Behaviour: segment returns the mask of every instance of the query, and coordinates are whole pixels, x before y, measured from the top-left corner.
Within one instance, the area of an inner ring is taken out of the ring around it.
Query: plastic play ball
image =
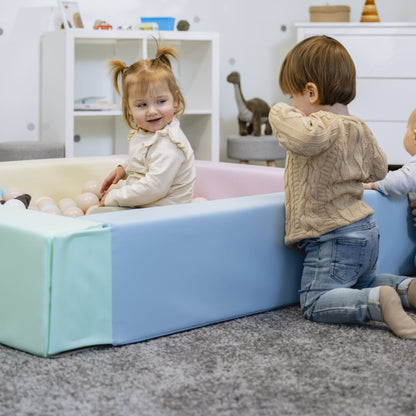
[[[75,201],[73,199],[69,198],[63,198],[58,202],[58,206],[61,210],[63,213],[67,208],[72,207],[76,207],[77,205]]]
[[[77,206],[69,206],[64,210],[63,211],[63,215],[69,217],[76,217],[83,216],[84,214],[83,210]]]
[[[61,215],[62,213],[60,209],[55,205],[56,206],[50,206],[45,209],[43,209],[40,211],[50,214],[57,215]]]
[[[86,182],[85,183],[82,190],[83,194],[84,193],[90,192],[95,194],[98,198],[101,198],[102,197],[102,193],[100,191],[101,185],[98,181],[94,180],[90,180]]]
[[[25,204],[21,201],[17,199],[10,199],[6,201],[4,205],[5,206],[22,209],[26,209],[26,208]]]
[[[98,196],[91,192],[86,192],[81,194],[76,197],[76,201],[79,208],[81,208],[84,212],[88,211],[86,210],[93,205],[98,205],[99,201]]]
[[[57,215],[61,215],[61,211],[56,204],[54,200],[50,197],[44,196],[45,197],[41,197],[36,201],[37,207],[38,205],[39,210],[45,213]]]
[[[51,198],[47,196],[44,196],[37,199],[36,204],[40,210],[41,210],[49,205],[56,205],[55,201]]]
[[[98,205],[93,205],[91,206],[87,209],[86,214],[87,215],[92,214],[90,213],[98,207],[100,206]]]
[[[18,196],[24,194],[24,193],[20,188],[16,187],[12,187],[4,192],[4,200],[6,201],[10,199],[13,199]]]

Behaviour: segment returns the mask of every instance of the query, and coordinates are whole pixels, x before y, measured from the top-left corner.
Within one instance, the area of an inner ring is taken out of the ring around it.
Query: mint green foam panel
[[[92,345],[112,343],[111,270],[111,230],[97,223],[30,211],[0,206],[0,343],[41,356],[49,356],[65,351]]]

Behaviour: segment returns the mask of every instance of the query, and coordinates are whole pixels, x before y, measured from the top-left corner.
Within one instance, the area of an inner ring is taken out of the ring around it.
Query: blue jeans
[[[370,320],[382,321],[381,312],[379,304],[379,286],[391,286],[397,290],[402,282],[410,280],[405,276],[397,276],[389,274],[376,274],[379,244],[379,230],[372,216],[370,216],[353,224],[340,228],[314,239],[307,239],[300,242],[298,247],[305,252],[300,294],[300,304],[305,317],[313,321],[327,323],[365,323]]]

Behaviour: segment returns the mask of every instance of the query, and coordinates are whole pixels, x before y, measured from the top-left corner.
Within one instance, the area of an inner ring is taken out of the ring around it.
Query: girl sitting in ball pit
[[[157,43],[156,58],[137,61],[129,66],[117,59],[111,60],[109,64],[115,90],[122,98],[122,109],[124,118],[131,130],[128,137],[129,145],[128,160],[114,169],[103,182],[101,188],[103,195],[98,208],[90,211],[91,214],[129,208],[159,206],[191,202],[195,177],[194,154],[189,142],[180,127],[178,117],[184,113],[185,102],[172,70],[169,57],[176,58],[175,48],[162,47]],[[121,80],[121,92],[119,86]]]

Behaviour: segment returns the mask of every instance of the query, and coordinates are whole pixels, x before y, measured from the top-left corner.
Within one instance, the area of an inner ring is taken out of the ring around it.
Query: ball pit
[[[102,195],[99,191],[101,185],[97,180],[88,180],[83,186],[81,190],[82,192],[74,199],[67,197],[62,198],[57,202],[52,198],[48,196],[39,197],[35,202],[33,199],[28,207],[31,210],[35,210],[54,215],[61,215],[69,217],[79,217],[87,214],[89,210],[98,206]],[[6,206],[18,208],[27,208],[21,201],[14,199],[19,196],[25,194],[25,191],[17,187],[12,187],[4,191],[0,187],[0,197],[4,199]]]
[[[0,208],[0,257],[2,268],[0,275],[0,317],[0,343],[41,356],[51,356],[67,351],[94,345],[123,345],[275,308],[298,302],[301,261],[299,253],[284,246],[284,212],[283,169],[269,167],[196,161],[195,197],[205,196],[208,202],[112,212],[74,218],[44,214],[27,210]],[[113,156],[42,161],[0,162],[0,187],[5,189],[15,185],[32,193],[33,200],[49,195],[57,202],[66,197],[76,199],[87,179],[94,177],[102,181],[118,161]],[[365,191],[364,200],[375,209],[375,217],[381,232],[380,243],[379,272],[402,274],[414,272],[413,260],[416,241],[407,199],[391,200],[374,191]]]

